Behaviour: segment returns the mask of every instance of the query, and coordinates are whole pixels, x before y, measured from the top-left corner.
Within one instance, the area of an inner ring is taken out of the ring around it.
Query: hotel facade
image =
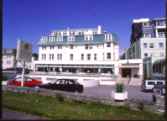
[[[62,72],[79,73],[107,73],[115,75],[118,75],[119,71],[118,65],[119,57],[119,49],[118,40],[117,36],[113,33],[107,32],[102,29],[100,25],[96,28],[88,28],[72,29],[68,28],[63,30],[52,31],[49,35],[45,36],[42,36],[38,44],[39,46],[39,57],[38,61],[35,62],[35,71],[55,72],[56,73]]]

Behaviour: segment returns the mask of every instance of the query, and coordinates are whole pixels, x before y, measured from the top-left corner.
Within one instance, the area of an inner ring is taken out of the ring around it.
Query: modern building
[[[2,55],[3,53],[2,58],[2,69],[13,68],[17,67],[16,66],[16,49],[11,49],[6,48],[2,50],[4,51],[3,52]]]
[[[133,20],[131,38],[131,43],[129,48],[126,53],[126,58],[131,59],[143,59],[143,61],[144,67],[143,67],[146,79],[147,78],[151,78],[152,74],[152,69],[153,63],[157,61],[157,60],[164,59],[166,56],[166,37],[165,39],[166,22],[165,24],[166,19],[164,18],[157,18],[153,19],[143,18],[141,19],[135,19]]]
[[[130,46],[128,56],[129,54],[129,58],[140,58],[144,59],[146,57],[151,57],[152,59],[152,61],[156,61],[158,59],[165,58],[166,54],[165,52],[166,44],[165,31],[166,27],[165,22],[165,18],[158,18],[150,20],[151,19],[146,18],[144,19],[139,19],[133,20],[132,29],[131,40],[131,44]]]
[[[153,75],[152,73],[153,78],[164,79],[165,79],[166,66],[165,65],[165,59],[161,59],[156,61],[153,63]]]
[[[38,44],[39,46],[39,57],[38,61],[35,62],[35,70],[38,71],[59,72],[65,72],[78,73],[76,72],[85,73],[108,73],[117,75],[119,71],[118,67],[119,53],[119,49],[118,40],[117,36],[113,33],[104,31],[101,27],[101,26],[96,27],[98,28],[86,28],[72,29],[68,28],[63,30],[59,30],[53,31],[48,35],[46,36],[42,36]]]

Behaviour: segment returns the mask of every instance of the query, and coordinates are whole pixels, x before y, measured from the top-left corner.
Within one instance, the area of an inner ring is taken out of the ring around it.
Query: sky
[[[16,48],[17,39],[19,38],[31,43],[33,46],[33,52],[38,52],[38,48],[37,44],[41,37],[42,36],[47,34],[54,30],[62,29],[66,29],[67,27],[74,28],[94,28],[101,25],[104,30],[117,34],[121,52],[124,48],[128,48],[130,44],[131,27],[133,19],[146,18],[157,18],[165,16],[165,0],[3,0],[3,48]]]

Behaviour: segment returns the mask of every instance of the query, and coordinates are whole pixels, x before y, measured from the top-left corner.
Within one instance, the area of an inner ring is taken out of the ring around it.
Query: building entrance
[[[122,67],[121,72],[122,77],[131,77],[131,69],[129,68],[123,68]]]

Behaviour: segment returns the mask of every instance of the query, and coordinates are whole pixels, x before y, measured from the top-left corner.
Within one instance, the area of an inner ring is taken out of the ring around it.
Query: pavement
[[[2,120],[47,120],[47,118],[34,115],[25,113],[23,112],[15,111],[10,109],[4,108],[2,110]]]

